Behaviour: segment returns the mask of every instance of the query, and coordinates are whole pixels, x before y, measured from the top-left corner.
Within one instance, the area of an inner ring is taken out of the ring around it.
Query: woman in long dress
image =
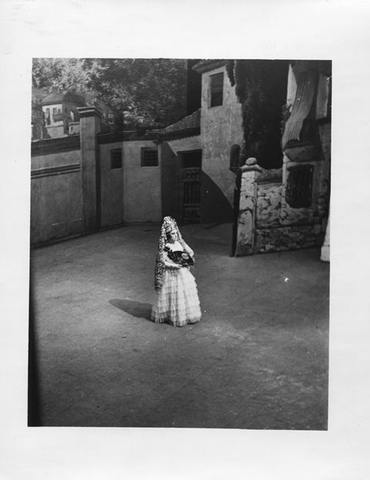
[[[153,306],[151,314],[151,319],[157,323],[168,323],[174,326],[183,326],[190,323],[200,322],[201,316],[201,311],[196,282],[190,270],[190,266],[194,264],[194,252],[186,243],[183,239],[177,225],[176,221],[171,217],[164,217],[159,240],[156,262],[155,277],[155,289],[157,292],[157,301]]]

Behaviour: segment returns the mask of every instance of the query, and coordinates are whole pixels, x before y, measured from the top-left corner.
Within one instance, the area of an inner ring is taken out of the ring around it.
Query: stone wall
[[[236,255],[246,255],[258,252],[289,250],[323,245],[328,223],[330,196],[331,130],[331,61],[296,61],[291,63],[289,68],[286,110],[288,114],[285,119],[281,143],[284,156],[283,161],[281,183],[272,181],[268,173],[259,167],[255,158],[248,159],[245,166],[241,168],[242,177],[237,226],[237,236]]]
[[[262,228],[265,227],[270,227],[279,225],[280,221],[281,202],[282,184],[276,183],[264,183],[260,184],[257,182],[258,187],[257,190],[257,204],[256,219],[258,227]]]
[[[254,253],[260,253],[277,251],[292,250],[322,245],[321,226],[319,225],[291,225],[293,226],[285,227],[257,228],[255,234],[255,244]]]
[[[310,207],[304,208],[294,208],[288,205],[287,198],[287,165],[283,169],[282,181],[279,183],[274,176],[263,170],[257,163],[256,159],[248,159],[246,165],[242,167],[241,188],[237,229],[237,235],[236,256],[241,256],[259,253],[297,249],[319,246],[323,244],[327,221],[328,202],[329,198],[327,189],[328,177],[328,166],[325,160],[315,164],[313,171],[312,199]],[[290,163],[288,158],[285,164]]]
[[[124,175],[123,142],[119,141],[105,144],[99,144],[100,198],[100,227],[105,228],[122,224],[124,221],[124,187],[123,189]],[[111,157],[112,153],[121,151],[121,167],[112,169],[111,162]]]

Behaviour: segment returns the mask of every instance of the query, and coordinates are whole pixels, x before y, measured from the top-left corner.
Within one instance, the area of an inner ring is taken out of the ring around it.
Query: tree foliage
[[[67,91],[83,93],[90,93],[88,103],[93,104],[99,100],[103,102],[114,112],[117,124],[149,126],[162,126],[170,124],[182,118],[186,113],[186,60],[170,59],[113,59],[79,58],[70,59],[56,58],[38,58],[33,60],[33,80],[36,87],[46,92],[57,91]]]
[[[242,156],[242,160],[251,157],[256,157],[260,165],[266,168],[275,168],[281,165],[282,154],[280,145],[281,133],[282,108],[285,103],[288,67],[288,63],[284,61],[264,60],[237,60],[228,62],[227,70],[231,83],[235,85],[237,95],[242,105],[244,141]]]

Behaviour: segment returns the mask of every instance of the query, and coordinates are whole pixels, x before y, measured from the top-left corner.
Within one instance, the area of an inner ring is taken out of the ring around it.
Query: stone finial
[[[242,173],[250,171],[255,171],[260,173],[263,172],[264,169],[259,165],[258,164],[257,159],[254,157],[249,157],[245,162],[245,166],[244,164],[241,168]]]
[[[258,165],[256,164],[258,163],[256,158],[254,157],[250,157],[246,160],[245,165],[251,166],[254,165]]]

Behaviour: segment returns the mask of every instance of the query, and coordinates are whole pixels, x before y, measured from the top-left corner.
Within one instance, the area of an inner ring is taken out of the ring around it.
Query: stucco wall
[[[80,114],[80,131],[82,178],[83,212],[83,230],[84,234],[97,232],[99,226],[99,218],[98,197],[99,187],[97,183],[98,173],[98,151],[97,134],[99,134],[101,127],[101,119],[100,112],[94,107],[80,107],[78,110]]]
[[[101,227],[107,227],[121,224],[124,220],[124,188],[123,184],[124,180],[124,170],[123,147],[122,142],[114,142],[116,143],[105,144],[100,146],[99,162],[100,166],[100,223]],[[122,153],[122,168],[111,169],[111,149],[121,149]]]
[[[209,187],[213,184],[222,192],[230,207],[229,212],[224,214],[227,218],[222,218],[221,221],[232,221],[232,208],[235,183],[235,174],[229,170],[230,156],[231,147],[235,144],[242,145],[243,136],[241,106],[235,94],[235,88],[231,86],[225,67],[221,67],[205,73],[202,77],[201,124],[201,140],[203,155],[203,171],[209,180],[206,188],[202,190],[202,215],[205,219],[214,217],[215,207],[217,201]],[[223,106],[209,107],[210,76],[224,71]]]
[[[53,167],[58,167],[70,165],[75,164],[81,164],[81,158],[80,149],[75,149],[77,150],[64,151],[53,153],[49,153],[45,155],[38,155],[32,156],[31,161],[31,172],[41,169]]]
[[[54,153],[32,157],[31,162],[31,243],[36,244],[82,232],[82,210],[81,167],[80,150]]]
[[[161,221],[161,171],[160,162],[158,167],[141,167],[141,148],[157,148],[151,140],[133,140],[131,141],[119,141],[100,145],[101,193],[101,226],[110,226],[122,223],[134,223],[157,222]],[[122,148],[122,169],[110,169],[111,150]]]
[[[116,225],[126,222],[159,222],[162,216],[161,205],[161,167],[141,167],[141,147],[156,147],[152,141],[121,141],[114,143],[99,145],[100,185],[100,226],[104,227]],[[31,244],[40,244],[51,240],[84,233],[83,222],[83,201],[81,159],[81,150],[62,151],[59,145],[59,152],[32,156],[31,165]],[[111,169],[111,156],[110,151],[115,148],[122,148],[122,169]]]
[[[161,165],[161,194],[162,216],[171,216],[180,221],[180,204],[179,200],[180,196],[180,186],[178,158],[168,142],[165,141],[158,145]]]
[[[157,147],[151,140],[123,141],[123,158],[124,166],[123,171],[124,179],[123,183],[124,187],[124,222],[159,222],[162,216],[161,207],[161,174],[160,161],[158,167],[141,167],[141,148],[146,147]]]

